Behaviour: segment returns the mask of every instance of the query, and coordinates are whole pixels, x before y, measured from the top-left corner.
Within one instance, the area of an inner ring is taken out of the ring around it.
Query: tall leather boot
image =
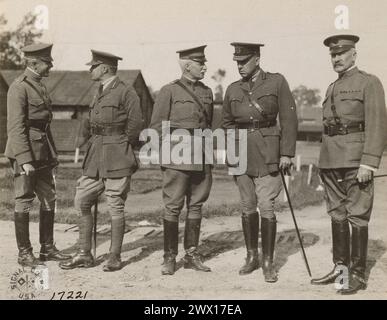
[[[276,282],[278,279],[277,273],[274,267],[273,260],[274,256],[274,252],[276,237],[276,225],[277,223],[275,218],[273,219],[261,218],[261,229],[262,245],[263,263],[262,267],[264,276],[266,282]]]
[[[119,270],[122,268],[121,257],[121,251],[125,228],[125,220],[123,216],[118,219],[111,219],[111,244],[109,258],[107,262],[103,267],[103,271],[108,272]]]
[[[61,261],[66,260],[71,258],[71,256],[63,254],[57,249],[54,243],[53,233],[54,231],[54,219],[55,213],[53,210],[47,211],[40,209],[39,237],[40,242],[41,246],[40,255],[40,261],[46,261],[50,260],[55,261]]]
[[[342,267],[349,267],[350,255],[350,235],[349,224],[347,220],[343,221],[334,221],[333,219],[331,223],[332,227],[332,242],[333,260],[334,266],[333,270],[326,275],[320,278],[312,279],[310,284],[319,285],[324,285],[334,283],[336,279],[342,272]]]
[[[362,227],[352,226],[352,246],[351,261],[349,283],[347,288],[342,288],[337,292],[343,295],[349,295],[357,293],[357,291],[366,289],[367,286],[365,276],[367,254],[368,240],[368,226]]]
[[[259,217],[257,212],[249,215],[242,215],[242,225],[247,252],[247,255],[245,263],[239,271],[239,275],[244,275],[249,274],[255,270],[259,268],[258,249],[258,239],[259,221]]]
[[[163,229],[164,235],[164,260],[161,273],[164,275],[173,275],[176,270],[176,258],[178,251],[178,222],[175,222],[164,219],[163,221],[164,227],[164,231]]]
[[[199,240],[201,221],[201,219],[188,219],[187,217],[185,227],[184,244],[184,248],[186,252],[184,259],[184,269],[193,269],[198,271],[209,272],[212,270],[207,266],[202,263],[201,258],[197,250]]]
[[[79,248],[78,252],[71,260],[65,261],[59,263],[59,267],[66,270],[71,269],[84,267],[87,268],[94,266],[94,259],[91,253],[92,228],[93,226],[93,217],[90,215],[81,215],[79,223]]]
[[[14,215],[15,232],[17,245],[19,251],[18,258],[18,263],[23,266],[29,267],[33,267],[44,264],[36,258],[33,254],[29,234],[29,213],[25,213],[15,212]]]

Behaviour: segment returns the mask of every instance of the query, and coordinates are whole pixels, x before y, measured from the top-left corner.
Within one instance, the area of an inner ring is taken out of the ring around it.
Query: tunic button
[[[254,105],[250,104],[248,105],[251,107]]]
[[[95,114],[99,114],[99,111],[95,111]]]
[[[249,95],[252,95],[252,92],[249,92]]]
[[[250,116],[250,120],[253,120],[253,118],[254,117]]]

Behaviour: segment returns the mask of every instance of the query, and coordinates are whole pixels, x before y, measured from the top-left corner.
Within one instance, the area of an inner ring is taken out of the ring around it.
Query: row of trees
[[[36,16],[30,13],[25,16],[20,24],[13,30],[7,30],[6,25],[7,25],[7,21],[4,15],[0,15],[0,69],[22,69],[24,66],[21,50],[21,48],[38,40],[42,35],[42,31],[35,28]]]
[[[25,46],[38,40],[42,35],[42,31],[35,28],[35,22],[37,17],[31,13],[30,13],[25,16],[20,24],[13,30],[6,30],[7,21],[4,15],[0,15],[0,69],[22,69],[24,66],[21,51],[20,49]],[[317,105],[321,100],[320,91],[317,89],[310,89],[303,85],[300,85],[292,91],[297,107],[307,107]],[[211,78],[215,81],[216,85],[214,92],[214,97],[215,101],[222,101],[224,94],[223,82],[226,75],[226,69],[218,69]],[[151,87],[149,88],[155,98],[157,91],[153,91]]]
[[[295,100],[297,107],[309,107],[316,106],[321,101],[320,90],[318,89],[310,89],[303,85],[301,85],[292,90],[293,96]],[[222,101],[223,96],[224,92],[223,87],[223,81],[226,74],[226,70],[222,69],[218,69],[211,78],[217,83],[214,93],[215,97],[214,96],[215,101]]]

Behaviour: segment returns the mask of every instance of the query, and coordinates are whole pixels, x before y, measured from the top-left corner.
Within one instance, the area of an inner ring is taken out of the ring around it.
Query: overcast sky
[[[204,81],[214,88],[214,83],[210,78],[219,67],[227,70],[224,86],[239,79],[239,75],[235,64],[232,60],[233,47],[228,43],[235,41],[255,42],[264,43],[265,47],[261,51],[261,65],[264,70],[283,73],[293,88],[301,84],[320,89],[324,96],[326,88],[336,77],[331,66],[327,48],[322,45],[323,39],[330,35],[340,33],[352,33],[360,36],[360,41],[357,46],[359,68],[377,75],[387,89],[387,46],[386,42],[387,28],[387,1],[383,0],[320,1],[310,0],[265,1],[260,0],[61,0],[0,0],[0,11],[9,21],[8,26],[12,28],[19,23],[24,15],[40,4],[47,5],[49,12],[49,27],[41,41],[53,42],[54,69],[63,70],[79,70],[86,69],[85,63],[90,59],[90,48],[111,52],[124,58],[119,67],[123,69],[141,69],[146,82],[156,90],[165,84],[179,77],[176,50],[207,44],[206,50],[208,71]],[[336,16],[334,10],[337,5],[347,5],[349,9],[349,30],[336,30],[334,23]]]

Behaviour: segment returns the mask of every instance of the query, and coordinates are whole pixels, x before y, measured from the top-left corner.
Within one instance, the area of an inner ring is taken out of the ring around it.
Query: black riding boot
[[[256,213],[249,215],[242,215],[242,225],[247,252],[247,255],[245,263],[239,271],[239,275],[244,275],[249,274],[255,270],[259,268],[258,249],[258,241],[259,219],[257,211]]]
[[[80,217],[79,226],[79,248],[78,252],[71,260],[60,262],[59,266],[63,269],[71,269],[84,267],[87,268],[94,266],[94,259],[91,253],[91,245],[92,235],[93,219],[91,215],[84,215]]]
[[[54,216],[55,214],[53,210],[47,211],[40,209],[39,237],[40,242],[41,246],[40,255],[40,261],[50,261],[48,260],[56,261],[61,261],[66,260],[71,258],[71,256],[63,254],[58,250],[54,244],[54,240],[53,236],[54,230]]]
[[[209,272],[212,270],[203,264],[200,256],[197,250],[199,239],[200,231],[201,219],[188,219],[187,217],[185,227],[184,244],[184,248],[186,252],[184,259],[184,269],[193,269],[198,271]]]
[[[44,264],[40,261],[33,255],[32,248],[30,241],[29,232],[29,213],[25,213],[15,212],[14,215],[15,232],[18,250],[19,250],[18,259],[18,263],[23,266],[29,267],[33,267]]]
[[[274,267],[273,260],[274,256],[274,252],[276,237],[276,219],[271,219],[261,218],[261,231],[262,245],[263,265],[262,265],[264,277],[266,282],[276,282],[278,279],[277,273]]]
[[[107,263],[103,266],[103,271],[108,272],[113,271],[120,270],[122,266],[121,261],[121,251],[125,228],[125,221],[123,216],[122,218],[111,220],[111,244],[109,257]]]
[[[164,219],[163,224],[164,222],[164,260],[162,269],[161,273],[164,275],[174,275],[176,268],[176,258],[178,251],[178,222],[174,222]]]
[[[342,272],[342,268],[345,268],[349,266],[350,256],[350,234],[349,225],[348,221],[336,221],[332,220],[332,242],[333,260],[334,266],[333,270],[323,277],[311,280],[311,284],[318,285],[324,285],[334,283],[336,279]]]
[[[351,261],[349,283],[347,288],[341,289],[337,292],[343,295],[349,295],[357,293],[358,290],[364,290],[367,286],[365,278],[366,262],[367,257],[368,237],[368,226],[362,227],[352,226],[352,246]]]

